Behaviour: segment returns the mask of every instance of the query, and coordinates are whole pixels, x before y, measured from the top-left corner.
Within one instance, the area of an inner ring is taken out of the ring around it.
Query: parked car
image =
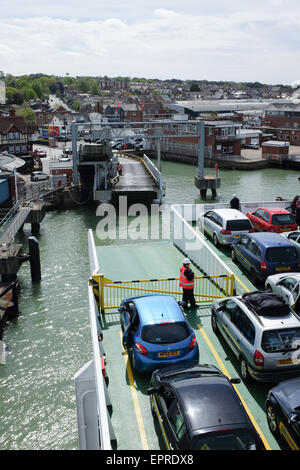
[[[63,149],[63,153],[69,155],[73,154],[72,153],[72,148],[70,147],[66,147]]]
[[[62,155],[59,159],[60,162],[69,162],[71,159],[69,155],[65,154],[66,155]]]
[[[231,245],[233,241],[240,238],[244,234],[254,232],[253,226],[248,217],[247,217],[241,212],[235,209],[223,209],[208,210],[203,216],[198,219],[198,223],[199,229],[204,231],[204,233],[212,238],[215,246],[219,244],[226,245]]]
[[[229,379],[214,366],[205,364],[203,365],[167,368],[155,371],[152,376],[149,388],[147,392],[150,396],[151,409],[154,417],[158,419],[159,424],[158,429],[168,450],[261,450],[265,448],[261,439],[250,420],[236,392],[231,383],[239,383],[240,379]]]
[[[41,171],[34,171],[36,172],[32,172],[30,177],[31,181],[36,181],[47,180],[51,177],[49,175]]]
[[[269,428],[274,436],[283,438],[292,450],[300,450],[300,378],[296,378],[290,380],[284,381],[275,386],[269,391],[266,402],[266,411]]]
[[[195,334],[174,297],[169,295],[143,295],[145,296],[134,297],[123,300],[119,309],[121,326],[123,333],[123,347],[128,350],[131,360],[133,369],[139,372],[152,372],[156,369],[173,364],[184,363],[198,363],[199,359],[199,350]]]
[[[300,363],[294,362],[294,355],[297,351],[300,339],[300,319],[276,294],[269,292],[253,292],[243,296],[231,297],[214,301],[211,307],[211,323],[213,331],[217,334],[221,334],[239,361],[240,372],[243,380],[248,381],[252,378],[261,382],[275,382],[300,376]]]
[[[279,233],[287,231],[297,230],[297,225],[294,216],[290,212],[285,209],[279,208],[260,208],[255,211],[250,213],[250,212],[246,214],[251,221],[256,231],[263,231]]]
[[[36,149],[33,151],[33,155],[37,157],[43,158],[47,157],[47,155],[46,151],[45,151],[41,149]]]
[[[252,233],[247,235],[243,235],[239,240],[233,243],[231,254],[232,260],[240,263],[250,274],[251,281],[255,284],[258,280],[264,282],[269,275],[281,272],[288,272],[299,271],[300,267],[300,256],[295,248],[290,241],[275,233]]]
[[[281,296],[282,299],[298,314],[300,314],[300,273],[286,273],[282,274],[277,274],[269,276],[266,280],[265,285],[266,290],[271,291]]]
[[[296,230],[294,231],[290,231],[281,233],[281,237],[282,236],[290,241],[296,248],[299,254],[300,254],[300,231]]]

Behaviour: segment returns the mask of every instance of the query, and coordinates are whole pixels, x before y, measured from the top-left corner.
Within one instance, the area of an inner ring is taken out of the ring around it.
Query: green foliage
[[[33,110],[25,103],[24,102],[23,106],[16,111],[16,115],[19,116],[23,116],[25,123],[30,124],[35,124],[35,114]]]

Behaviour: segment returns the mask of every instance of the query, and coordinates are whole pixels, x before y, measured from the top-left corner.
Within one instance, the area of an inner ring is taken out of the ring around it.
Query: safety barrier
[[[114,281],[108,279],[102,274],[94,274],[90,282],[93,287],[95,298],[99,306],[99,310],[103,313],[108,309],[116,309],[121,305],[122,299],[141,295],[156,294],[173,295],[178,301],[182,299],[182,288],[179,287],[179,278],[162,278],[142,280]],[[234,291],[234,275],[213,275],[211,276],[195,276],[195,281],[194,294],[197,304],[211,302],[219,298],[233,295]]]
[[[217,276],[215,282],[221,288],[223,287],[220,283],[222,276],[228,276],[233,279],[233,284],[235,278],[234,274],[230,269],[206,242],[202,234],[197,233],[187,220],[191,220],[189,218],[193,209],[201,208],[201,205],[196,205],[188,206],[188,212],[185,206],[175,205],[171,206],[173,217],[173,231],[172,229],[173,244],[186,256],[192,261],[205,276],[212,275]],[[235,294],[235,286],[233,286],[233,291]]]

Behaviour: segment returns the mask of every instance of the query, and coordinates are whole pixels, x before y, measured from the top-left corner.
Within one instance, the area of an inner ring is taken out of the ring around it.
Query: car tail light
[[[261,353],[260,351],[256,350],[254,354],[254,363],[258,366],[263,366],[264,364],[264,357]]]
[[[191,341],[189,345],[189,349],[192,350],[196,347],[197,343],[196,342],[196,337],[194,337]]]
[[[221,232],[223,234],[227,235],[231,235],[231,231],[229,230],[222,229]]]
[[[265,261],[262,260],[261,263],[260,267],[261,271],[266,271],[267,269],[267,263],[266,265]]]
[[[254,233],[255,231],[252,227],[249,231],[249,233]]]
[[[139,343],[135,343],[135,348],[137,352],[145,356],[149,353],[148,352],[146,348],[142,345]]]

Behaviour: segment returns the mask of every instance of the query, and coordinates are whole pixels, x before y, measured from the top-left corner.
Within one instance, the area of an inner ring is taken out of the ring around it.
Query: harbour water
[[[0,449],[76,449],[78,445],[74,385],[74,373],[91,358],[90,328],[88,318],[87,283],[89,276],[87,242],[87,231],[90,227],[95,231],[99,219],[96,215],[96,206],[81,206],[73,210],[49,212],[42,223],[39,237],[42,272],[42,282],[38,285],[31,284],[29,263],[25,263],[18,274],[21,286],[20,301],[21,316],[6,327],[3,339],[7,345],[6,364],[0,366]],[[291,200],[300,190],[297,172],[292,170],[281,170],[276,168],[256,171],[220,171],[221,187],[219,191],[219,202],[229,201],[235,192],[242,201],[273,200],[278,196]],[[198,190],[194,186],[195,167],[178,163],[162,162],[162,169],[166,190],[165,203],[201,203]],[[19,240],[26,246],[26,238],[31,235],[29,226],[25,226],[24,234],[19,235]],[[104,243],[95,237],[96,244]]]

